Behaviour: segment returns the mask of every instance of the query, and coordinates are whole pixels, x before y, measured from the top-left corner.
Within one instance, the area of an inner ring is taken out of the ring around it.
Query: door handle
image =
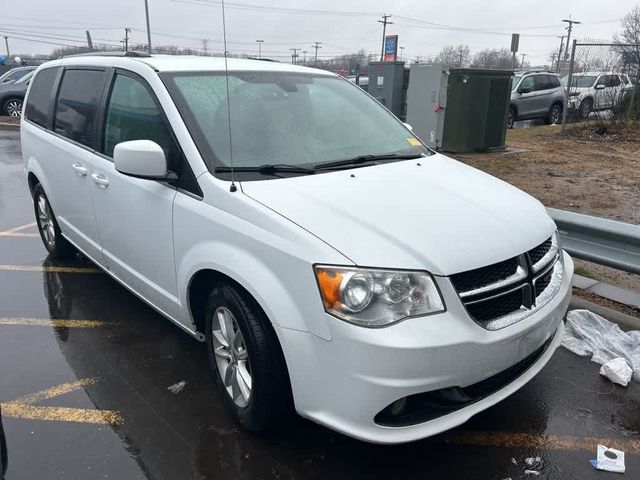
[[[109,183],[108,179],[102,174],[98,173],[92,173],[91,176],[94,182],[100,186],[101,188],[105,188],[108,187]]]
[[[73,163],[72,167],[77,175],[82,176],[86,176],[88,173],[88,169],[81,164],[79,163]]]

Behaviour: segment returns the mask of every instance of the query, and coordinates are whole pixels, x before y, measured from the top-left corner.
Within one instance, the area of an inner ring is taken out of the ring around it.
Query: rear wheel
[[[231,283],[221,283],[212,290],[207,299],[206,318],[206,337],[209,362],[226,409],[230,416],[246,430],[259,432],[267,430],[290,409],[291,402],[290,391],[286,369],[278,341],[268,320],[255,301],[245,292]]]
[[[47,197],[41,185],[37,184],[34,188],[33,193],[33,198],[36,221],[43,244],[51,256],[56,257],[65,257],[70,255],[74,250],[73,246],[63,237],[60,230],[56,219]]]
[[[585,119],[589,117],[590,114],[593,110],[593,102],[590,98],[586,98],[588,99],[583,100],[579,108],[581,118]]]
[[[546,120],[548,124],[557,124],[561,123],[562,119],[562,109],[561,105],[557,104],[554,104],[551,108],[548,115]]]
[[[510,107],[509,109],[507,123],[507,128],[511,130],[514,126],[517,117],[517,113],[513,107]]]
[[[6,100],[3,106],[4,113],[8,116],[14,117],[18,117],[22,116],[23,100],[19,98],[13,98]]]

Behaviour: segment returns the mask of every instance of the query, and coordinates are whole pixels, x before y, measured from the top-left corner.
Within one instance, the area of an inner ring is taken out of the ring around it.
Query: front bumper
[[[515,392],[537,374],[549,360],[561,341],[564,329],[563,321],[571,295],[573,264],[569,256],[564,252],[565,271],[559,291],[554,298],[532,315],[515,324],[496,331],[485,330],[471,319],[460,302],[452,300],[458,296],[447,279],[437,279],[449,310],[441,314],[409,319],[386,328],[370,329],[355,326],[326,315],[332,334],[332,341],[325,341],[308,333],[275,327],[286,357],[292,385],[296,409],[302,416],[352,437],[371,442],[388,444],[414,441],[455,427]],[[517,364],[540,349],[548,341],[548,345],[526,370],[497,390],[467,406],[425,422],[406,426],[384,426],[373,421],[377,414],[393,402],[408,396],[451,387],[467,387],[491,378]]]

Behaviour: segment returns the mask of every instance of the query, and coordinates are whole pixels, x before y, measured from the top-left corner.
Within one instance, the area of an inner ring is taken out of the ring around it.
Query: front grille
[[[559,257],[557,247],[553,245],[551,237],[534,248],[516,257],[487,266],[453,275],[450,278],[469,314],[478,324],[490,330],[502,328],[518,321],[528,315],[530,311],[540,306],[537,302],[542,294],[552,282],[558,270],[555,265]],[[543,301],[547,301],[551,298],[546,293]]]
[[[476,321],[481,322],[487,322],[491,320],[505,316],[521,308],[523,303],[522,286],[514,291],[492,298],[484,300],[471,304],[467,304],[467,310]]]
[[[492,265],[456,274],[451,276],[451,280],[458,292],[465,292],[477,289],[492,283],[496,283],[513,275],[517,272],[518,263],[516,258],[512,258]]]
[[[528,252],[529,257],[531,261],[531,264],[536,264],[545,256],[552,246],[552,242],[551,237],[544,242],[538,246]]]

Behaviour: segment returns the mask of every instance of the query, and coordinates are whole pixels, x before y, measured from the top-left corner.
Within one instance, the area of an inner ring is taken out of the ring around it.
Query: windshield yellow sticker
[[[417,138],[413,137],[408,137],[405,139],[409,142],[408,143],[414,146],[420,146],[423,144]]]

